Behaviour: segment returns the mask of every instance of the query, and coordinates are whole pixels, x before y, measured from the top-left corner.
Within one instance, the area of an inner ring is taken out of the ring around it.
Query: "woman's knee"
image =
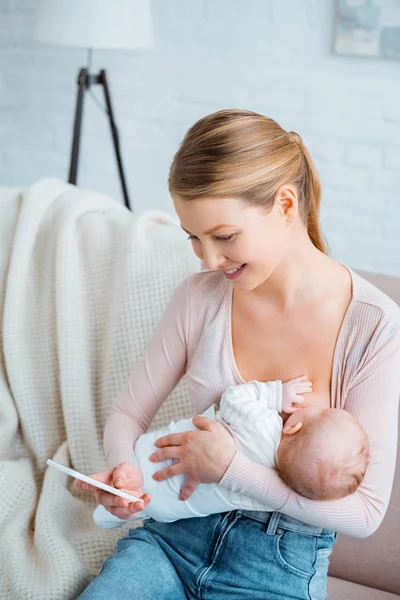
[[[133,600],[137,598],[143,600],[182,600],[186,598],[183,585],[173,565],[150,533],[142,528],[135,530],[130,530],[129,535],[118,541],[115,553],[104,561],[99,574],[88,586],[77,600]]]

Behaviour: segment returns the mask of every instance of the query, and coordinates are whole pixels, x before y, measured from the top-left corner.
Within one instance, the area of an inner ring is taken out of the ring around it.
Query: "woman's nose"
[[[208,251],[207,252],[203,252],[202,260],[204,265],[207,270],[215,270],[219,269],[222,265],[226,263],[226,258],[221,255],[217,253]]]

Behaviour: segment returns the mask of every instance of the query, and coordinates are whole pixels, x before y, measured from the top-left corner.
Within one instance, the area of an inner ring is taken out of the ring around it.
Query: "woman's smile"
[[[227,278],[231,280],[235,280],[239,278],[242,274],[246,267],[246,263],[238,267],[227,271],[223,270],[224,274]]]

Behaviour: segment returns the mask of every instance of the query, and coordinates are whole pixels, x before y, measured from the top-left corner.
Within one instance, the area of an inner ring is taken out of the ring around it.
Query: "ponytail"
[[[301,143],[301,149],[304,159],[303,189],[304,207],[306,210],[306,223],[308,234],[315,247],[325,254],[328,254],[327,247],[322,235],[319,223],[319,215],[321,195],[321,187],[319,177],[311,157],[306,147]]]

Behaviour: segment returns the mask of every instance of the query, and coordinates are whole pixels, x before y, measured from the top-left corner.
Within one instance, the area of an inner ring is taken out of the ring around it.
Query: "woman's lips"
[[[232,273],[230,273],[226,271],[224,271],[224,275],[230,280],[235,280],[239,278],[243,272],[246,266],[246,264],[242,265],[242,266]]]

